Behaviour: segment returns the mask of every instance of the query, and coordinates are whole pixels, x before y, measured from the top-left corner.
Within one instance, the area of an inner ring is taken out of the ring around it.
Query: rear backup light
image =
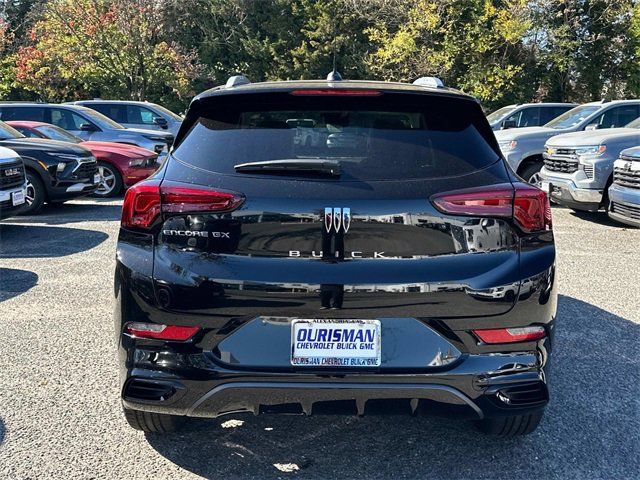
[[[382,95],[382,91],[374,90],[340,89],[301,89],[299,90],[294,90],[289,94],[297,96],[378,96]]]
[[[538,340],[543,338],[547,335],[544,327],[540,326],[528,326],[530,327],[497,329],[473,330],[473,332],[483,343],[490,344],[515,343]]]
[[[238,207],[245,200],[241,194],[221,191],[205,187],[189,186],[167,182],[160,183],[156,181],[145,181],[135,185],[126,192],[123,204],[121,226],[146,229],[151,227],[158,216],[162,213],[207,212],[219,212],[230,211]]]
[[[479,216],[513,218],[525,232],[536,232],[550,230],[552,225],[550,204],[546,193],[532,185],[521,183],[513,184],[503,184],[486,187],[468,189],[434,195],[431,200],[435,207],[441,212],[454,215]]]
[[[185,341],[191,338],[200,330],[199,327],[156,324],[137,322],[126,324],[125,331],[126,333],[137,338],[144,338],[177,341]]]

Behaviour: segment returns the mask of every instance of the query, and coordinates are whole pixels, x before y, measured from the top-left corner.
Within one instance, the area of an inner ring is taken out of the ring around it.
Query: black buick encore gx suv
[[[186,417],[214,417],[237,412],[363,415],[401,410],[410,414],[441,414],[474,419],[484,432],[502,435],[525,435],[537,427],[549,398],[547,372],[556,316],[555,248],[546,193],[525,183],[508,168],[477,100],[426,76],[411,84],[362,81],[299,81],[251,83],[242,75],[193,99],[167,162],[154,176],[128,190],[124,200],[115,274],[116,315],[122,399],[126,419],[136,429],[165,433],[183,425]]]

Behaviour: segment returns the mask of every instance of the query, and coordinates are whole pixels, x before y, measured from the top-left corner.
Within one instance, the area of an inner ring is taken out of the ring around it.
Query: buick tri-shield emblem
[[[349,230],[351,219],[350,208],[329,207],[325,208],[324,219],[325,229],[329,234],[332,230],[337,233],[341,231],[345,233]]]

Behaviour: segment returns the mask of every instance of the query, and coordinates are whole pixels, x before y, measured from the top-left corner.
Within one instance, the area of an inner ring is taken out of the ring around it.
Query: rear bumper
[[[548,392],[545,369],[545,356],[538,352],[522,352],[514,355],[472,355],[455,368],[444,373],[414,374],[401,373],[389,374],[360,373],[333,375],[317,373],[273,374],[256,372],[224,371],[211,372],[208,378],[196,378],[183,374],[179,377],[147,369],[134,369],[124,382],[122,392],[123,405],[132,409],[196,417],[214,417],[237,412],[262,413],[294,413],[305,414],[336,413],[364,415],[383,413],[421,413],[481,419],[499,416],[520,414],[543,408],[548,402]]]

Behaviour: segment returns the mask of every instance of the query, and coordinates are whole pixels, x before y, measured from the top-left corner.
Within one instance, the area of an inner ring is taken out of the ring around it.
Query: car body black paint
[[[274,405],[294,403],[305,413],[314,413],[324,401],[348,400],[356,403],[356,413],[367,413],[374,399],[405,398],[412,412],[424,405],[429,411],[488,418],[532,412],[547,405],[547,367],[553,341],[556,309],[555,250],[552,231],[526,234],[511,219],[455,216],[439,213],[428,200],[434,193],[519,181],[500,157],[459,175],[417,179],[369,180],[273,176],[211,169],[189,163],[179,147],[201,114],[220,97],[251,103],[251,96],[311,87],[337,88],[325,82],[285,82],[244,86],[202,94],[194,99],[176,140],[177,149],[154,178],[186,185],[199,185],[242,193],[247,199],[234,212],[166,215],[151,232],[120,231],[115,279],[116,310],[115,323],[119,347],[123,403],[127,408],[174,415],[215,416],[236,411],[268,412]],[[290,362],[289,324],[293,318],[380,319],[383,329],[383,354],[381,367],[360,369],[293,367]],[[134,322],[200,326],[203,330],[186,343],[133,338],[123,332],[127,323]],[[514,344],[484,345],[470,330],[529,326],[544,325],[548,335],[542,340]],[[430,96],[469,103],[470,115],[482,115],[474,99],[451,92],[372,82],[347,82],[347,88],[379,88],[385,95]],[[327,234],[323,217],[325,207],[350,207],[352,219],[347,234]],[[498,393],[530,385],[540,393],[532,402],[520,404],[501,401]],[[166,390],[163,400],[136,397],[137,381]],[[499,151],[484,117],[478,127],[492,151]]]
[[[16,151],[22,158],[27,169],[37,174],[45,187],[48,201],[60,201],[67,200],[92,193],[98,187],[93,182],[93,176],[97,171],[97,166],[92,169],[83,169],[82,176],[75,176],[73,170],[76,165],[72,162],[67,161],[70,165],[62,172],[56,172],[56,166],[63,160],[55,155],[58,154],[70,155],[88,160],[93,158],[92,165],[96,160],[87,149],[70,143],[51,140],[28,138],[9,138],[0,141],[0,145]],[[68,191],[70,186],[82,183],[87,185],[79,190]]]

